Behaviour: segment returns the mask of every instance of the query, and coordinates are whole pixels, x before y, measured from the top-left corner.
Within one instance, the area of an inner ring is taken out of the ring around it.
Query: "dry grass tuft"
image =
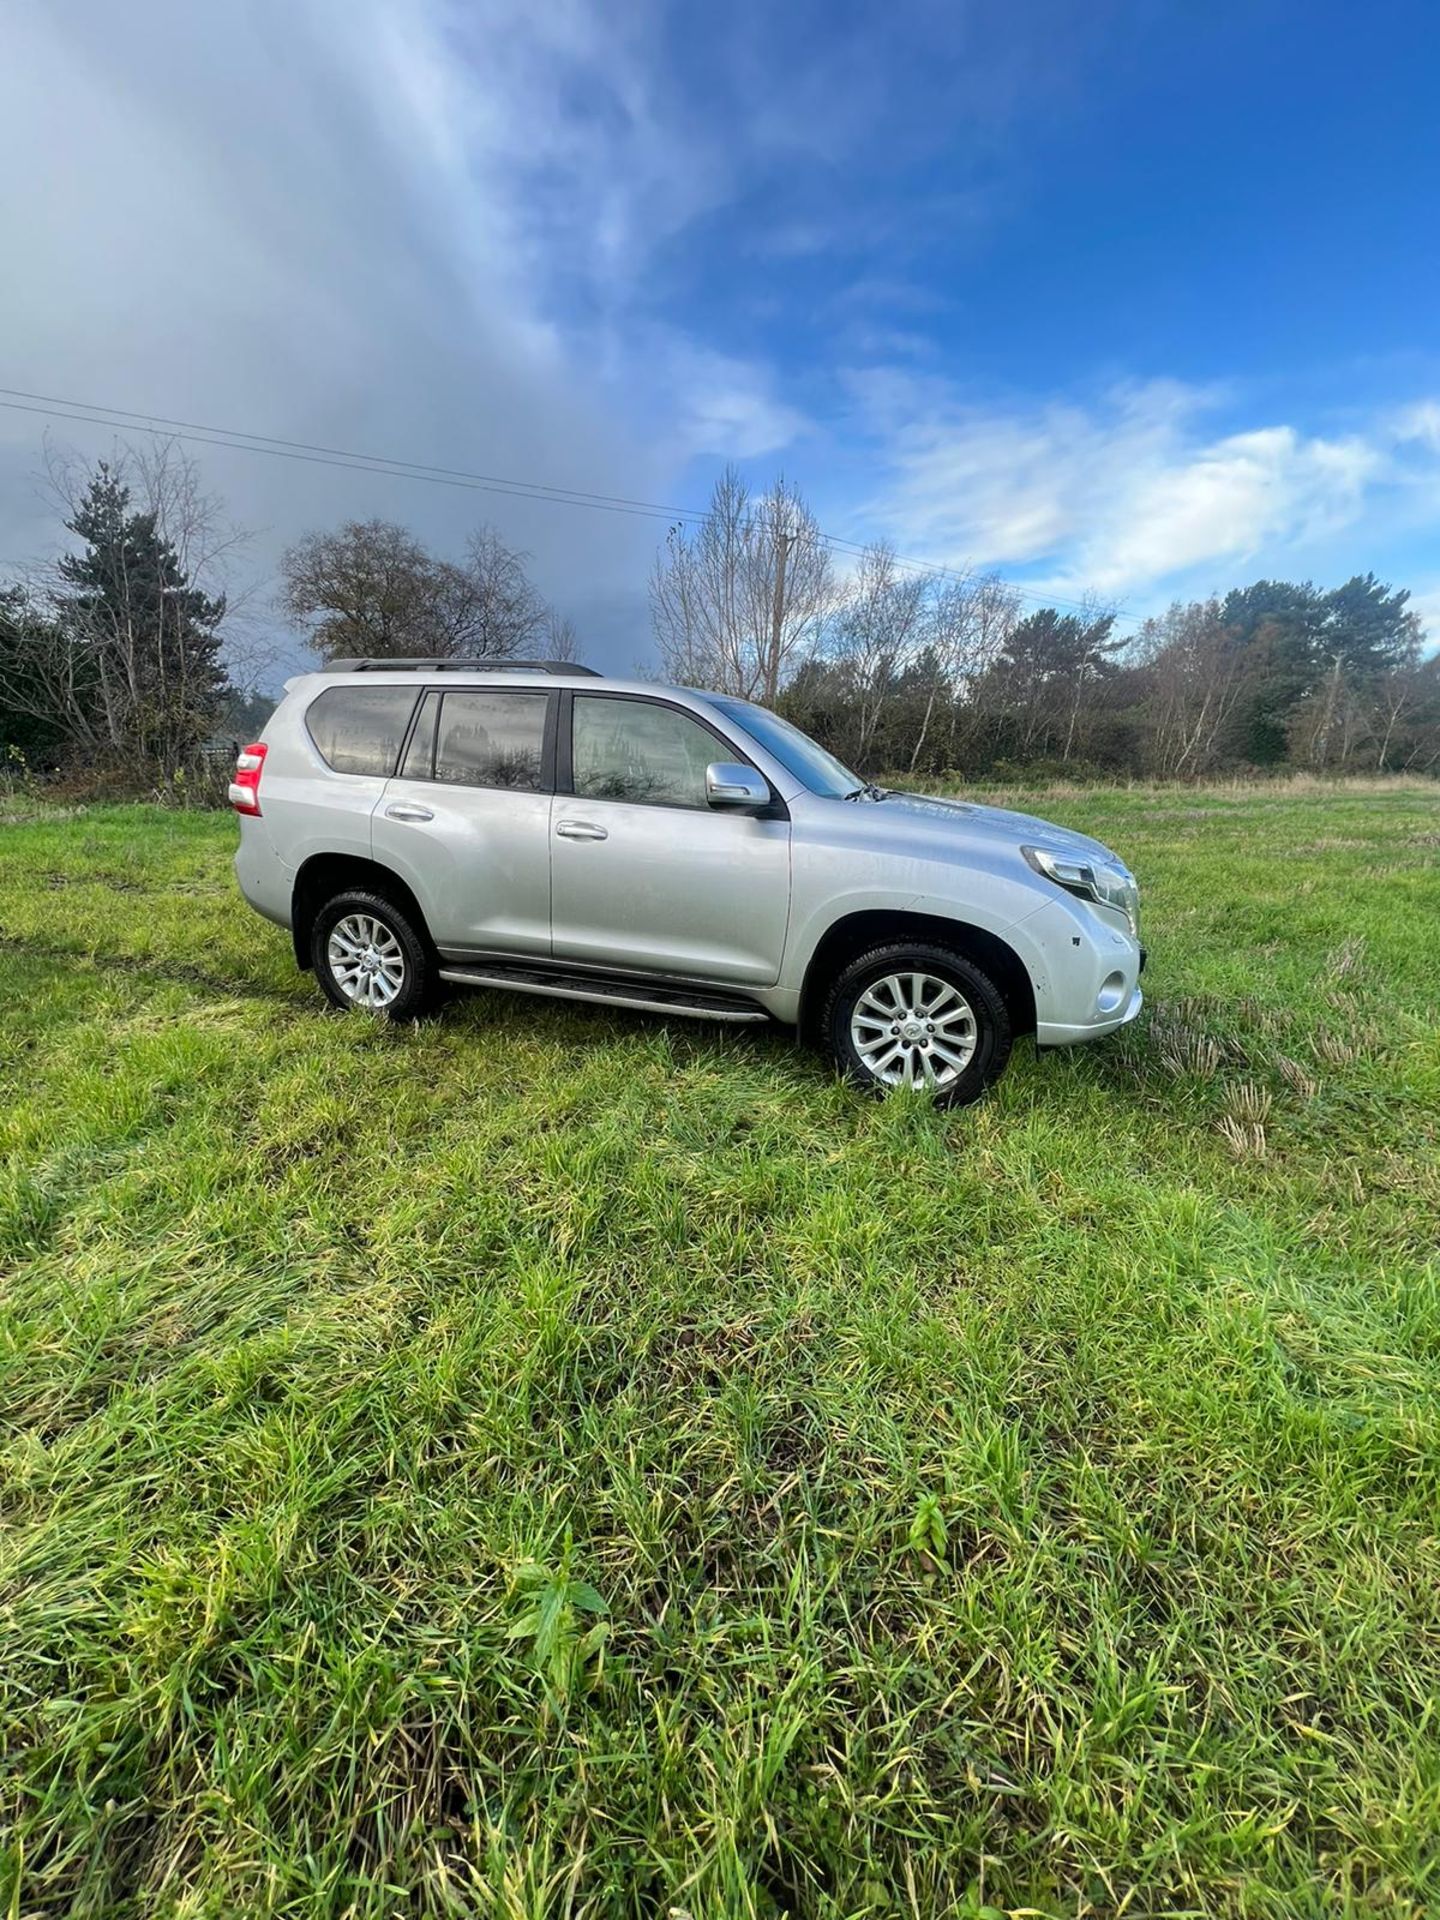
[[[1366,943],[1362,935],[1355,933],[1349,935],[1327,956],[1326,971],[1330,979],[1337,982],[1358,971],[1364,958]]]
[[[1353,1065],[1360,1057],[1360,1050],[1351,1040],[1327,1027],[1321,1026],[1315,1032],[1312,1043],[1316,1056],[1330,1065],[1339,1067]]]
[[[1263,1035],[1271,1036],[1283,1030],[1286,1023],[1282,1010],[1264,1002],[1257,995],[1247,994],[1238,997],[1233,1005],[1232,1012],[1235,1021]]]
[[[1213,1078],[1219,1069],[1222,1057],[1222,1046],[1213,1036],[1186,1022],[1157,1018],[1151,1025],[1151,1034],[1163,1066],[1176,1077]]]
[[[1227,1087],[1224,1096],[1224,1108],[1226,1115],[1243,1125],[1262,1125],[1270,1115],[1273,1102],[1270,1092],[1253,1082],[1246,1081]]]
[[[1319,1090],[1319,1083],[1301,1064],[1292,1057],[1281,1055],[1276,1062],[1278,1069],[1288,1085],[1305,1099],[1313,1098]]]
[[[1216,1122],[1217,1128],[1237,1160],[1264,1160],[1268,1153],[1268,1142],[1263,1124],[1244,1122],[1227,1113]]]

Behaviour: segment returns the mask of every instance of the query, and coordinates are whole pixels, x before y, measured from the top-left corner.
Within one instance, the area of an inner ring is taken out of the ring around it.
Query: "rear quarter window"
[[[393,773],[418,694],[416,688],[400,686],[371,686],[367,687],[337,687],[324,690],[308,707],[304,720],[313,743],[328,766],[339,773],[389,777]]]

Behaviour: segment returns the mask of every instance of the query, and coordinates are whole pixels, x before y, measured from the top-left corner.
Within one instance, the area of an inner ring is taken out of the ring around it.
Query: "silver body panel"
[[[553,801],[557,829],[550,842],[553,957],[597,966],[686,976],[727,986],[766,987],[778,982],[784,958],[790,894],[791,823],[720,810],[702,811],[557,796]],[[572,825],[594,826],[605,838],[569,837],[563,829]]]
[[[774,819],[720,807],[708,810],[335,773],[324,763],[303,723],[305,708],[335,679],[313,673],[292,681],[267,728],[259,817],[241,816],[236,873],[246,900],[270,919],[289,926],[296,875],[312,855],[349,854],[378,862],[401,877],[416,896],[442,960],[461,966],[478,958],[553,961],[743,993],[781,1022],[796,1020],[808,966],[824,936],[848,915],[865,912],[922,914],[976,928],[1004,942],[1020,958],[1034,990],[1037,1042],[1058,1046],[1101,1037],[1139,1013],[1141,946],[1120,912],[1076,897],[1032,870],[1019,850],[1025,844],[1118,869],[1122,863],[1096,840],[1031,816],[920,795],[850,800],[814,794],[702,692],[577,677],[573,691],[625,693],[692,711],[730,745],[715,754],[759,768],[784,804]],[[567,679],[477,670],[445,673],[445,686],[565,689]],[[434,675],[406,669],[365,674],[366,684],[434,686]]]
[[[552,795],[391,778],[372,815],[371,856],[404,878],[422,908],[432,938],[443,953],[495,950],[548,957],[551,945],[549,872]],[[411,817],[411,809],[428,811],[429,820]]]

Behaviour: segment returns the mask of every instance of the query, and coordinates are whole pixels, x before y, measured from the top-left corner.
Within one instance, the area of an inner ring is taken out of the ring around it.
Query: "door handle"
[[[607,830],[603,827],[591,822],[572,820],[563,820],[556,827],[557,836],[575,840],[592,841],[604,841],[608,836]]]
[[[433,820],[434,816],[432,809],[416,804],[406,803],[395,803],[385,807],[384,811],[387,818],[402,822],[428,822]]]

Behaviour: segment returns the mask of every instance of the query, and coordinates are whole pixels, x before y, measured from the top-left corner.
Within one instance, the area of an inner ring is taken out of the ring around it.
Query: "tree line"
[[[705,514],[671,529],[654,562],[649,599],[658,676],[774,705],[862,774],[991,774],[1043,770],[1188,779],[1248,768],[1440,773],[1440,655],[1427,657],[1409,595],[1365,573],[1331,589],[1269,579],[1170,609],[1120,637],[1113,608],[1036,606],[995,573],[920,569],[882,542],[852,549],[826,538],[798,489],[782,481],[756,495],[733,468],[720,476]],[[47,483],[72,546],[50,566],[0,588],[0,754],[36,769],[111,776],[144,791],[198,765],[217,735],[253,735],[267,714],[252,618],[226,589],[227,564],[243,541],[173,444],[140,455],[124,448],[91,469],[52,460]],[[372,518],[305,534],[281,555],[275,610],[325,660],[348,657],[579,658],[577,634],[530,580],[525,556],[481,525],[456,558],[435,554],[402,525]]]
[[[73,545],[53,562],[0,586],[0,758],[10,772],[56,773],[132,792],[168,788],[214,761],[221,767],[239,739],[258,733],[275,702],[258,684],[275,649],[257,643],[256,622],[225,588],[229,564],[248,536],[226,524],[220,502],[204,491],[195,463],[170,443],[142,452],[123,447],[88,470],[65,455],[48,459],[45,491]],[[574,626],[547,603],[528,576],[525,557],[486,526],[475,528],[458,560],[436,555],[401,525],[374,519],[305,535],[283,552],[275,609],[324,660],[362,656],[512,657],[532,652],[569,660],[578,654]]]
[[[1424,656],[1422,630],[1406,589],[1393,589],[1368,572],[1333,588],[1265,579],[1201,601],[1176,604],[1121,638],[1114,611],[1096,604],[1027,607],[1023,592],[993,573],[926,570],[902,561],[885,542],[850,552],[824,538],[799,493],[782,484],[757,499],[731,470],[720,479],[701,523],[673,527],[656,561],[650,588],[655,641],[665,675],[774,705],[861,773],[991,773],[1043,769],[1184,779],[1243,769],[1298,768],[1324,773],[1440,770],[1440,655]]]
[[[989,576],[901,589],[899,615],[873,613],[868,593],[837,616],[830,641],[800,666],[779,695],[781,709],[865,773],[888,769],[1005,773],[1021,769],[1188,779],[1246,770],[1298,769],[1327,774],[1440,771],[1440,656],[1423,657],[1420,624],[1406,606],[1408,595],[1366,573],[1327,591],[1306,583],[1263,580],[1207,600],[1176,604],[1125,639],[1115,638],[1113,614],[1023,607],[1011,589]],[[888,561],[883,551],[862,563],[861,574],[884,575]],[[909,629],[909,643],[892,651],[891,634]]]

